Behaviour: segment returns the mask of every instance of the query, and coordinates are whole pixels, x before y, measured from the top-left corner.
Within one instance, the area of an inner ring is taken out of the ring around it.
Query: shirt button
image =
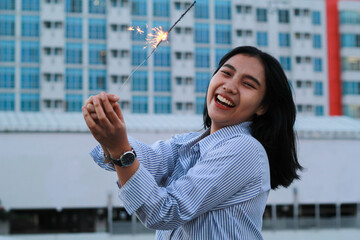
[[[194,151],[198,151],[199,150],[199,146],[197,145],[196,144],[193,148]]]

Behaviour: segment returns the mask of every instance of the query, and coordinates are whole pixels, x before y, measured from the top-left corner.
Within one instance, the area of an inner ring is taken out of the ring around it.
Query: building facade
[[[104,91],[120,95],[120,105],[125,113],[171,114],[201,114],[208,82],[221,57],[232,48],[241,45],[253,45],[275,56],[281,63],[293,88],[299,115],[329,115],[328,53],[326,24],[327,20],[326,0],[307,0],[301,1],[291,0],[279,1],[261,0],[257,1],[245,0],[198,0],[195,5],[174,28],[169,35],[167,42],[163,42],[148,60],[144,60],[152,51],[151,46],[146,46],[146,35],[153,32],[152,28],[161,26],[164,31],[168,30],[193,2],[189,0],[151,0],[1,0],[0,5],[0,111],[30,112],[80,112],[82,105],[89,96]],[[359,34],[353,31],[355,25],[359,28],[359,11],[354,11],[353,5],[359,6],[357,2],[347,3],[340,2],[340,6],[342,39],[347,42],[342,44],[342,54],[344,101],[344,114],[359,118],[359,88],[355,89],[360,83],[356,75],[359,71]],[[127,30],[131,26],[140,27],[144,34]],[[352,21],[349,25],[348,18]]]

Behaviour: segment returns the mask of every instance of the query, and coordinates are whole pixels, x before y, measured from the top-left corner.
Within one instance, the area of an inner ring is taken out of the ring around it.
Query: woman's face
[[[206,102],[209,116],[211,119],[211,133],[212,133],[224,127],[238,124],[252,119],[254,115],[262,115],[266,110],[262,105],[262,101],[264,97],[266,88],[265,75],[264,68],[261,62],[257,58],[248,56],[247,55],[237,54],[232,57],[228,60],[225,63],[212,78],[209,85]]]

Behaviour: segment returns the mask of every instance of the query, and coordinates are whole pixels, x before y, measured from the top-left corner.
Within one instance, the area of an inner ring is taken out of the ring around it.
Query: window
[[[21,61],[23,62],[34,63],[38,63],[39,61],[39,42],[32,42],[28,41],[30,42],[22,42],[21,45]]]
[[[291,71],[291,59],[292,58],[288,57],[281,56],[279,60],[280,63],[282,67],[285,71]]]
[[[317,96],[323,96],[323,83],[318,81],[317,80],[314,84],[314,95]]]
[[[21,20],[22,22],[22,36],[31,37],[38,37],[39,35],[39,16],[22,16]]]
[[[195,14],[194,12],[195,18],[200,19],[208,19],[209,17],[209,5],[208,0],[198,0],[196,4],[195,5]]]
[[[66,112],[81,112],[82,106],[83,105],[82,96],[81,94],[66,94]]]
[[[315,115],[318,116],[324,116],[324,107],[320,105],[316,105],[315,108]]]
[[[15,41],[1,41],[0,39],[0,62],[14,62],[15,60]]]
[[[148,113],[148,97],[146,96],[133,96],[132,99],[132,112],[135,113]]]
[[[158,49],[154,53],[154,66],[169,67],[170,67],[171,63],[170,47],[162,47]]]
[[[317,72],[322,72],[323,68],[322,70],[322,59],[320,58],[314,58],[314,63],[313,61],[314,66],[312,67],[314,67],[314,71]]]
[[[321,35],[319,34],[313,34],[313,48],[320,49],[322,46],[321,39]]]
[[[268,46],[268,36],[267,32],[257,32],[257,45],[260,46]]]
[[[21,101],[21,111],[28,112],[26,111],[37,112],[40,110],[40,94],[32,93],[24,93],[20,95]]]
[[[217,0],[219,1],[215,1],[215,19],[231,19],[231,1],[227,0]]]
[[[131,8],[132,15],[137,16],[146,16],[147,14],[147,1],[145,0],[133,0],[131,1],[132,5],[132,10]]]
[[[210,52],[209,48],[196,48],[195,51],[195,67],[200,68],[209,68],[210,66]]]
[[[89,44],[89,64],[100,65],[105,65],[106,63],[106,45],[104,44]]]
[[[66,12],[73,13],[81,13],[82,11],[82,4],[83,0],[66,0]]]
[[[258,22],[267,22],[267,9],[263,8],[257,8],[256,11],[256,18]]]
[[[39,1],[41,0],[22,0],[22,10],[25,11],[39,11],[40,7],[40,3]]]
[[[197,72],[195,75],[195,92],[200,93],[206,93],[209,83],[209,82],[211,78],[211,74],[207,72]]]
[[[133,32],[132,30],[132,40],[135,41],[140,41],[144,42],[146,38],[147,34],[147,21],[132,21],[132,26],[134,26],[140,30],[138,32],[136,28]]]
[[[90,0],[88,1],[89,7],[89,13],[96,14],[105,14],[106,12],[106,0]]]
[[[343,81],[342,88],[344,96],[345,95],[360,95],[360,82],[350,81]]]
[[[139,46],[136,45],[132,46],[132,66],[137,66],[141,64],[146,58],[147,57],[147,53],[146,50],[144,50],[143,46]],[[143,66],[147,66],[147,60],[143,65]],[[160,49],[159,47],[158,51]]]
[[[15,1],[17,0],[4,0],[0,1],[0,10],[15,10]]]
[[[279,33],[279,46],[282,47],[290,47],[290,34],[288,33]]]
[[[359,25],[360,23],[360,12],[351,10],[342,10],[344,11],[340,11],[340,22],[341,24],[352,25]]]
[[[153,0],[153,16],[160,17],[169,17],[170,15],[170,9],[169,2],[171,1],[165,0]]]
[[[171,113],[171,97],[169,96],[155,96],[154,99],[154,112],[157,114],[167,114]]]
[[[313,11],[312,14],[312,24],[315,25],[321,25],[321,15],[320,11]]]
[[[82,85],[83,79],[82,69],[66,69],[66,79],[65,88],[68,90],[80,90],[82,89]]]
[[[0,15],[0,36],[14,36],[15,34],[15,16],[13,15],[8,15],[2,14],[4,15]]]
[[[215,49],[215,67],[217,67],[221,59],[224,55],[230,51],[230,49],[223,49],[217,48],[219,49]]]
[[[14,88],[15,86],[15,68],[13,67],[0,67],[0,88]]]
[[[231,44],[231,25],[220,24],[216,24],[215,27],[215,40],[217,44]]]
[[[21,88],[24,89],[39,89],[40,85],[40,73],[39,68],[22,68],[21,71]]]
[[[138,71],[134,73],[131,81],[132,85],[132,91],[148,91],[148,75],[147,71]]]
[[[341,34],[341,46],[344,47],[355,47],[359,48],[360,46],[360,34],[348,33],[346,34]]]
[[[209,24],[203,23],[195,23],[195,33],[194,35],[195,39],[195,43],[209,43],[210,41]]]
[[[80,43],[66,43],[66,63],[73,64],[81,64],[82,62],[82,44]]]
[[[195,103],[196,105],[195,113],[198,114],[203,114],[205,101],[205,97],[196,97]]]
[[[0,111],[14,111],[15,109],[15,94],[13,93],[0,93]]]
[[[82,39],[82,18],[66,18],[66,38]]]
[[[106,19],[89,19],[89,39],[106,39]]]
[[[94,69],[90,69],[89,72],[89,90],[94,90],[105,91],[106,89],[106,70]]]
[[[171,72],[167,71],[155,71],[154,74],[154,91],[157,92],[170,92],[171,90]]]
[[[342,70],[347,71],[360,71],[360,57],[343,57],[342,60]]]
[[[281,9],[279,9],[278,12],[278,22],[281,23],[288,23],[290,22],[289,17],[289,10]]]

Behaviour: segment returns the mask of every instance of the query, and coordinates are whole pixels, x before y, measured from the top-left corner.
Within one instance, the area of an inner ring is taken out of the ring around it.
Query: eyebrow
[[[254,77],[248,74],[245,74],[245,77],[248,78],[253,81],[259,86],[261,86],[260,81]],[[224,64],[223,67],[227,67],[236,72],[236,68],[230,64]]]

